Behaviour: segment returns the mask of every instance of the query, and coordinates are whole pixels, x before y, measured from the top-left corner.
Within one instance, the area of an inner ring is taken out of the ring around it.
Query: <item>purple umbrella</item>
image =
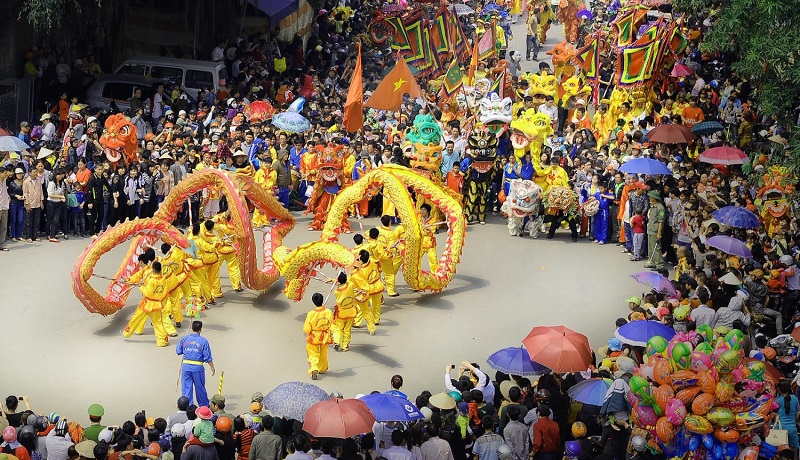
[[[586,9],[583,9],[578,12],[576,16],[581,19],[589,20],[593,19],[593,14],[590,10]]]
[[[732,227],[741,228],[758,228],[761,224],[759,217],[751,211],[741,206],[726,206],[712,213],[712,217],[721,223]]]
[[[748,258],[753,257],[751,252],[744,242],[732,237],[724,235],[718,235],[710,238],[706,241],[706,245],[716,248],[728,254]]]
[[[586,404],[598,406],[602,406],[608,389],[613,382],[611,379],[601,378],[593,378],[579,382],[568,390],[568,395],[576,401]]]
[[[493,368],[507,374],[523,376],[536,375],[541,375],[550,372],[548,368],[530,360],[529,352],[523,347],[508,347],[500,350],[494,353],[487,359],[487,363]]]
[[[661,336],[668,340],[674,336],[675,332],[672,328],[657,321],[643,321],[632,321],[622,326],[615,331],[614,335],[623,343],[634,346],[646,346],[649,339],[655,336]]]
[[[657,292],[675,297],[677,297],[677,293],[671,283],[669,279],[655,272],[649,271],[645,271],[632,274],[630,276],[640,283],[649,286]]]

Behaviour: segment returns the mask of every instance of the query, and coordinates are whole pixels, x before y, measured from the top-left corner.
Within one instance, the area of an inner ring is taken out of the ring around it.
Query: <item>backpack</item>
[[[39,125],[35,125],[32,129],[30,134],[32,139],[39,139],[42,137],[43,133],[42,127]]]

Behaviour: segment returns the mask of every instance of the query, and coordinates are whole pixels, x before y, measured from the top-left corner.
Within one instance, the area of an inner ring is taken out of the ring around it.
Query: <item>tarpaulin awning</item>
[[[276,23],[296,11],[299,7],[299,0],[248,0],[248,2],[270,17],[271,20]]]

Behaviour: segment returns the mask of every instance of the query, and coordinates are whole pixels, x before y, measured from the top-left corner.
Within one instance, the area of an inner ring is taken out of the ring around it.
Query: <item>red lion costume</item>
[[[107,118],[105,125],[105,130],[99,141],[104,148],[104,152],[107,158],[114,167],[124,156],[126,165],[136,162],[138,158],[138,154],[136,130],[135,126],[123,114],[114,114]]]

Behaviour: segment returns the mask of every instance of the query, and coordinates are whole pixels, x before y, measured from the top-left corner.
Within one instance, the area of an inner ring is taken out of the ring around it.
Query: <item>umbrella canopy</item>
[[[310,121],[300,114],[300,112],[305,102],[305,98],[299,97],[293,102],[285,112],[279,113],[274,115],[271,122],[272,124],[282,130],[295,133],[305,132],[311,128]]]
[[[548,373],[549,369],[535,362],[531,361],[528,351],[523,347],[508,347],[500,350],[494,353],[487,359],[487,363],[494,369],[498,370],[507,374],[520,376],[539,375]]]
[[[589,20],[593,19],[593,14],[590,10],[586,9],[582,9],[576,14],[577,18],[582,19]]]
[[[418,408],[407,399],[384,393],[377,393],[364,396],[360,398],[367,406],[374,416],[377,421],[386,422],[390,421],[399,422],[408,422],[425,418]]]
[[[713,164],[731,165],[732,164],[743,164],[749,161],[749,157],[741,150],[732,147],[725,146],[721,147],[716,147],[706,150],[699,156],[698,161]]]
[[[713,212],[712,217],[721,223],[732,227],[741,228],[758,228],[761,224],[759,217],[754,213],[746,208],[741,206],[726,206]]]
[[[649,286],[657,292],[675,297],[678,295],[669,279],[655,272],[649,271],[644,271],[631,274],[630,276],[640,283]]]
[[[563,326],[541,326],[534,327],[523,341],[524,345],[533,361],[547,367],[557,373],[584,371],[592,361],[592,350],[586,336]]]
[[[718,235],[710,238],[706,241],[706,245],[716,248],[728,254],[748,258],[753,257],[751,252],[744,242],[732,237],[724,235]]]
[[[586,404],[598,406],[602,406],[607,391],[613,382],[611,379],[599,378],[592,378],[581,382],[571,387],[568,391],[568,395],[576,401]]]
[[[634,346],[646,346],[649,339],[655,336],[662,336],[668,341],[675,335],[675,331],[670,327],[657,321],[649,321],[641,320],[639,321],[632,321],[622,326],[616,330],[614,334],[621,342]]]
[[[620,172],[653,175],[672,175],[672,173],[665,164],[657,160],[648,158],[634,158],[624,163],[619,169]]]
[[[28,150],[30,148],[29,145],[22,140],[15,136],[9,135],[7,136],[0,136],[0,151],[13,152],[20,152],[24,150]]]
[[[657,126],[647,133],[647,137],[650,142],[656,142],[668,144],[687,144],[696,138],[689,128],[683,125],[677,124],[662,124]]]
[[[715,121],[705,121],[695,125],[691,130],[695,134],[699,136],[709,136],[714,133],[723,130],[724,128],[719,122]]]
[[[279,415],[296,420],[303,421],[306,413],[312,406],[322,401],[330,400],[330,397],[324,390],[317,386],[309,383],[296,381],[291,381],[279,385],[264,396],[262,403],[263,407]]]
[[[376,420],[373,414],[363,401],[356,399],[340,399],[336,398],[320,402],[311,407],[306,413],[302,429],[315,437],[323,437],[344,439],[357,435],[372,432],[372,427]]]
[[[476,13],[474,12],[476,11],[467,5],[459,3],[456,3],[453,7],[457,16],[464,16],[472,14]]]
[[[691,68],[686,65],[682,64],[675,64],[672,69],[670,73],[670,77],[683,77],[688,76],[693,74],[695,72]]]

